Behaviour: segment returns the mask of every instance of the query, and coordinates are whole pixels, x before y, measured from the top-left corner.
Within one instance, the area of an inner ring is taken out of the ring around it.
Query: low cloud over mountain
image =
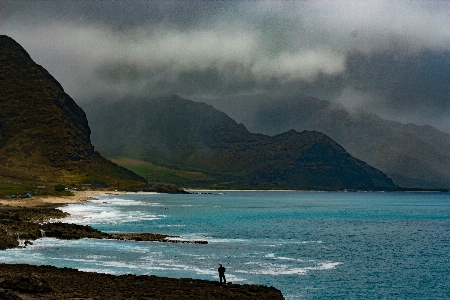
[[[238,98],[242,95],[264,94],[293,95],[304,94],[344,105],[349,111],[364,111],[404,123],[429,124],[450,133],[450,92],[448,82],[450,78],[450,3],[443,1],[235,1],[87,1],[10,1],[0,3],[1,11],[0,31],[11,36],[24,46],[40,65],[44,65],[57,77],[70,95],[80,104],[101,96],[137,96],[161,94],[177,94],[192,99],[201,99],[212,104],[222,101],[222,96]],[[231,105],[226,112],[232,113],[236,106]]]

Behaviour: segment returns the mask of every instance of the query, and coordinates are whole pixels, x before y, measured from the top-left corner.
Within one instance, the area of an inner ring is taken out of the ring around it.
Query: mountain
[[[24,181],[74,183],[88,182],[94,180],[116,185],[118,180],[122,178],[122,184],[142,184],[145,180],[137,175],[108,161],[95,152],[90,140],[90,130],[85,113],[63,89],[56,79],[41,66],[36,64],[19,44],[9,37],[2,35],[0,39],[0,182],[20,182]]]
[[[175,96],[150,99],[131,99],[119,101],[101,101],[86,103],[84,107],[89,119],[92,130],[92,139],[97,148],[107,157],[125,157],[149,162],[161,165],[171,165],[177,168],[181,167],[203,172],[215,178],[213,183],[234,188],[275,188],[298,189],[394,189],[395,185],[384,173],[351,156],[339,145],[323,133],[312,131],[297,132],[293,130],[274,136],[250,133],[243,125],[237,123],[225,114],[204,103],[195,102]]]
[[[325,133],[345,148],[349,153],[386,173],[398,186],[414,188],[450,188],[450,136],[430,126],[420,126],[412,124],[402,124],[397,122],[385,120],[375,115],[352,112],[329,102],[305,96],[266,98],[262,96],[251,99],[241,99],[240,103],[245,103],[246,115],[234,116],[237,120],[241,119],[250,131],[271,135],[276,135],[289,129],[302,130],[317,130]]]

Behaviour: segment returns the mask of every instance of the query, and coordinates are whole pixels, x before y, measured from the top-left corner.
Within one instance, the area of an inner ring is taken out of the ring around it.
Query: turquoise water
[[[25,249],[13,249],[0,252],[0,262],[43,264],[116,274],[148,274],[177,278],[184,277],[212,280],[218,280],[217,269],[219,261],[225,265],[227,280],[236,283],[272,285],[281,290],[286,299],[450,299],[450,193],[372,193],[314,192],[225,192],[227,193],[181,195],[149,194],[131,194],[116,196],[102,195],[98,200],[62,207],[72,215],[65,221],[89,225],[108,232],[152,232],[180,236],[184,239],[208,240],[208,245],[85,239],[77,241],[63,241],[44,237]]]

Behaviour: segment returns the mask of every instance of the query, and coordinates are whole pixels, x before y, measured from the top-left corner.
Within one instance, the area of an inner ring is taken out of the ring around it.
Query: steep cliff
[[[95,178],[114,183],[119,178],[132,181],[143,182],[142,178],[128,171],[113,164],[96,153],[90,141],[90,129],[84,112],[63,89],[56,79],[41,66],[35,63],[21,46],[8,36],[0,36],[0,176],[5,179],[18,180],[77,182],[91,178]]]

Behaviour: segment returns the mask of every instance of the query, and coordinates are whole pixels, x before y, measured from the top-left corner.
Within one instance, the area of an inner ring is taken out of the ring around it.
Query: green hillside
[[[209,184],[213,184],[218,178],[212,172],[202,171],[187,168],[183,168],[180,166],[159,166],[149,162],[130,158],[111,158],[110,160],[115,163],[132,171],[146,179],[149,184],[153,186],[160,184],[174,184],[178,186],[189,187],[207,186]]]
[[[59,183],[74,185],[89,182],[102,182],[106,185],[114,185],[119,178],[124,185],[143,185],[145,180],[137,175],[108,161],[95,152],[90,140],[90,130],[84,111],[66,94],[61,86],[43,67],[36,64],[22,47],[12,39],[6,36],[0,36],[0,182],[15,187],[31,184],[49,185]]]

